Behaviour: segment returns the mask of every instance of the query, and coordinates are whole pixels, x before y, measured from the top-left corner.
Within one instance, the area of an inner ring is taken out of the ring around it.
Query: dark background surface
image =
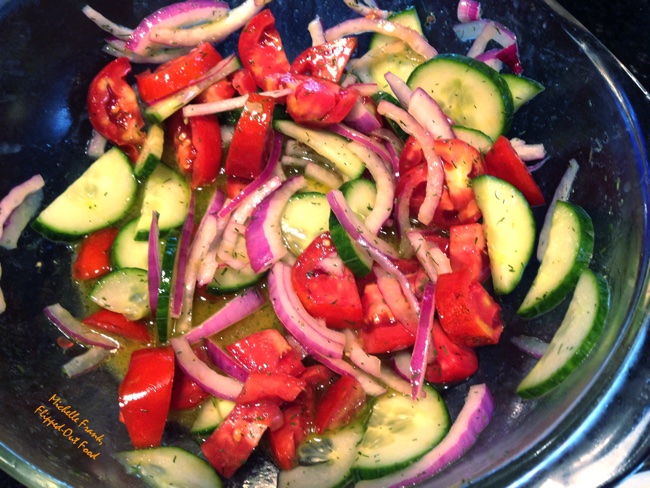
[[[650,15],[650,4],[646,0],[636,1],[625,1],[593,0],[589,2],[582,0],[564,0],[559,2],[603,43],[630,71],[646,89],[650,89],[650,30],[647,26],[647,20]],[[17,488],[23,486],[0,470],[0,488]]]

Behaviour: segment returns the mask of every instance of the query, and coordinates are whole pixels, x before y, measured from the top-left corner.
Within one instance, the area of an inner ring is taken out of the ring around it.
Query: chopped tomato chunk
[[[293,62],[290,68],[290,72],[295,74],[312,76],[325,79],[333,82],[338,83],[349,60],[357,45],[357,37],[346,37],[310,47],[301,53]]]
[[[483,230],[483,226],[479,223],[460,225],[450,227],[449,249],[449,253],[452,270],[456,271],[466,268],[470,270],[470,279],[473,281],[483,282],[490,276],[489,260],[486,241]]]
[[[280,373],[295,376],[299,376],[305,369],[297,352],[291,347],[283,336],[275,329],[268,329],[254,333],[227,346],[228,351],[248,372],[269,373]]]
[[[173,382],[172,394],[170,408],[177,410],[182,410],[195,407],[204,400],[208,398],[210,394],[204,390],[196,382],[186,375],[179,366],[176,370]],[[193,351],[201,361],[205,362],[209,361],[206,349],[199,344],[192,346]]]
[[[349,424],[366,407],[366,395],[361,384],[354,377],[345,375],[340,378],[327,389],[316,408],[316,417],[315,419],[316,431],[321,434],[327,430],[335,430],[343,427]]]
[[[264,373],[250,372],[247,378],[242,391],[238,397],[236,402],[243,403],[254,403],[263,400],[275,401],[279,403],[283,401],[293,401],[304,389],[306,384],[305,381],[290,375],[282,373]]]
[[[111,249],[119,230],[113,227],[108,227],[97,231],[85,237],[79,247],[72,271],[73,278],[79,280],[87,280],[97,278],[111,271],[110,255]]]
[[[145,343],[150,342],[152,338],[145,322],[141,321],[133,321],[128,319],[122,314],[105,309],[100,309],[82,320],[83,323],[95,328],[100,328],[105,330],[110,333]]]
[[[432,346],[433,351],[432,358],[428,363],[425,375],[427,381],[438,384],[443,384],[456,382],[465,380],[474,374],[478,368],[478,358],[474,349],[459,345],[452,341],[442,328],[437,320],[433,323],[432,336]]]

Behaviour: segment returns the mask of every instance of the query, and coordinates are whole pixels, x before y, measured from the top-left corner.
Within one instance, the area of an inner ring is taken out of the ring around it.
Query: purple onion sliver
[[[161,276],[161,260],[159,240],[159,231],[158,218],[159,214],[154,210],[152,213],[152,217],[148,241],[148,284],[150,308],[152,316],[156,317],[156,312],[158,301],[158,293]]]
[[[412,94],[408,104],[408,111],[434,139],[452,139],[456,137],[447,117],[437,102],[422,88],[418,87]]]
[[[546,351],[549,344],[535,337],[524,335],[522,335],[511,337],[511,342],[523,352],[536,359],[540,359]]]
[[[391,72],[387,72],[384,76],[393,93],[396,97],[402,106],[404,108],[408,107],[412,92],[404,80],[399,77]]]
[[[366,394],[373,396],[378,396],[386,392],[386,388],[370,377],[357,369],[342,359],[338,359],[327,357],[320,355],[314,355],[315,358],[324,365],[339,375],[346,375],[354,377],[362,386]]]
[[[0,202],[0,237],[2,235],[6,220],[7,220],[16,208],[18,208],[29,195],[43,188],[44,184],[44,180],[40,174],[37,174],[26,181],[12,188],[9,192]]]
[[[112,338],[94,331],[89,327],[73,317],[67,310],[63,308],[60,304],[56,303],[45,308],[44,311],[48,319],[64,334],[74,340],[89,346],[95,346],[106,349],[113,350],[119,348],[119,344],[116,340]]]
[[[431,346],[431,334],[435,311],[435,286],[433,282],[429,281],[425,287],[422,299],[421,312],[411,359],[410,364],[412,395],[413,400],[418,397],[422,388],[423,383],[426,370],[428,350]]]
[[[1,237],[0,240],[0,246],[7,249],[13,249],[17,248],[19,239],[22,233],[30,221],[36,214],[42,202],[43,196],[43,190],[39,189],[26,196],[22,203],[10,213],[11,214],[4,224],[4,228],[0,230]]]
[[[457,14],[458,20],[462,23],[470,22],[482,19],[481,18],[481,4],[474,0],[460,0],[458,6],[457,10]]]
[[[248,376],[248,372],[234,359],[220,346],[211,340],[206,341],[208,353],[213,363],[221,370],[237,380],[243,382],[245,382]]]
[[[434,475],[459,458],[473,446],[481,433],[490,422],[494,409],[494,403],[491,393],[485,384],[470,386],[464,406],[447,434],[440,443],[415,463],[390,475],[373,480],[364,480],[357,483],[356,488],[401,488],[414,485]]]
[[[194,328],[184,335],[185,339],[191,344],[196,342],[203,338],[208,337],[223,330],[247,317],[264,305],[265,301],[264,297],[257,288],[251,287],[242,294],[235,297],[231,300],[222,308],[201,324]]]
[[[171,304],[171,317],[175,319],[180,316],[183,303],[184,282],[189,258],[192,233],[194,225],[195,205],[195,199],[194,192],[192,192],[190,199],[187,215],[181,231],[177,252],[177,263],[172,285]]]
[[[63,372],[69,377],[75,377],[83,374],[95,368],[106,358],[111,354],[111,350],[101,347],[91,346],[88,350],[72,359],[62,366]]]
[[[367,134],[381,127],[381,124],[375,115],[363,101],[359,97],[350,111],[346,116],[344,120],[350,127],[362,133]]]
[[[328,127],[329,130],[348,139],[355,141],[363,145],[375,153],[379,155],[382,159],[388,163],[391,161],[391,156],[382,145],[365,134],[357,131],[352,128],[340,123],[338,124],[334,124]]]
[[[230,400],[235,400],[243,388],[243,384],[232,378],[220,374],[212,369],[195,354],[185,337],[176,337],[169,340],[170,344],[174,350],[178,365],[185,374],[207,392],[219,398]]]

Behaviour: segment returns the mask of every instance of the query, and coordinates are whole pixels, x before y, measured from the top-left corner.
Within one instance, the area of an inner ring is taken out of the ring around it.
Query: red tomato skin
[[[251,94],[256,92],[257,88],[257,84],[255,80],[248,70],[240,69],[235,72],[232,77],[232,86],[240,96]]]
[[[196,98],[196,103],[210,103],[224,100],[232,98],[236,92],[231,81],[227,79],[223,79],[209,87]]]
[[[363,315],[361,301],[354,276],[348,268],[344,267],[342,276],[332,276],[319,268],[318,263],[323,259],[336,251],[329,232],[325,232],[316,238],[303,252],[298,258],[292,269],[292,281],[294,289],[302,304],[309,313],[315,317],[324,319],[328,327],[339,329],[358,327],[362,325]]]
[[[279,373],[294,376],[298,376],[306,370],[296,351],[291,347],[283,336],[275,329],[266,329],[252,334],[226,347],[227,351],[250,373]]]
[[[294,74],[311,76],[327,80],[338,83],[343,73],[344,69],[357,46],[357,37],[347,37],[338,39],[314,46],[308,48],[295,58],[290,67],[290,72]]]
[[[306,385],[305,381],[290,375],[282,373],[263,373],[251,372],[248,376],[241,392],[237,399],[237,403],[255,403],[264,400],[274,401],[279,404],[285,401],[293,401],[304,390]]]
[[[109,141],[120,147],[132,161],[136,160],[141,146],[144,142],[146,135],[142,130],[144,126],[144,121],[139,108],[135,92],[127,82],[125,77],[131,72],[131,66],[129,60],[123,56],[110,62],[95,76],[90,85],[87,100],[90,121],[94,129]]]
[[[420,143],[413,136],[409,136],[405,143],[399,158],[399,175],[405,175],[408,171],[417,166],[425,163],[424,153],[423,152]]]
[[[100,309],[82,320],[83,323],[91,327],[103,329],[110,333],[145,343],[150,343],[152,339],[146,324],[142,321],[132,321],[128,319],[122,314],[105,309]]]
[[[509,140],[505,136],[500,136],[494,143],[492,147],[485,156],[485,161],[487,169],[486,173],[499,178],[510,183],[520,190],[531,206],[545,205],[545,201],[542,192],[532,176],[526,164],[520,159]]]
[[[209,463],[225,478],[230,478],[247,460],[260,441],[264,433],[268,429],[275,430],[283,425],[283,415],[276,403],[267,401],[263,401],[255,404],[237,404],[227,417],[206,441],[202,444],[201,449]]]
[[[359,335],[365,352],[369,354],[380,354],[393,352],[405,349],[414,345],[416,336],[400,323],[396,322],[394,325],[366,328],[360,330]]]
[[[232,199],[239,195],[252,180],[245,178],[238,178],[240,177],[226,175],[226,194],[228,198]]]
[[[250,94],[240,117],[236,125],[232,140],[225,160],[225,175],[251,180],[258,176],[262,171],[266,162],[268,143],[272,130],[271,125],[275,103],[274,98],[266,97],[254,93]]]
[[[110,255],[112,246],[118,233],[118,229],[113,227],[109,227],[99,230],[85,237],[79,247],[76,258],[73,264],[72,275],[75,280],[88,280],[98,278],[106,274],[111,271]]]
[[[284,50],[281,38],[275,24],[275,19],[270,10],[266,9],[252,17],[241,31],[238,44],[238,52],[243,67],[253,78],[258,86],[264,91],[277,89],[276,79],[268,75],[285,73],[289,71],[290,66]]]
[[[490,276],[489,257],[487,251],[487,244],[483,230],[483,226],[479,223],[460,225],[450,227],[449,250],[449,254],[452,271],[458,271],[465,268],[470,269],[470,281],[484,282]]]
[[[300,405],[292,405],[283,410],[284,423],[280,428],[269,433],[269,446],[274,459],[276,463],[281,470],[289,470],[297,466],[298,462],[296,454],[296,448],[305,437],[309,428],[304,412],[304,408]]]
[[[500,307],[479,283],[471,280],[470,271],[465,268],[459,271],[439,275],[436,290],[436,308],[442,327],[451,340],[462,346],[475,347],[494,344],[498,343],[503,327],[500,316]]]
[[[366,395],[360,382],[351,376],[345,375],[340,378],[327,389],[316,407],[315,425],[317,433],[321,434],[327,430],[335,430],[343,427],[349,424],[366,406]]]
[[[175,157],[179,170],[186,175],[190,175],[192,188],[196,189],[212,182],[217,178],[221,167],[222,151],[222,143],[220,125],[218,119],[211,115],[205,115],[185,118],[180,110],[169,117],[167,135],[171,140],[174,150]]]
[[[431,383],[440,384],[448,384],[467,380],[471,376],[478,370],[478,358],[474,349],[467,347],[461,346],[452,341],[442,328],[437,320],[433,324],[432,334],[433,356],[432,360],[428,362],[427,368],[425,374],[425,379]]]
[[[172,390],[172,395],[170,404],[170,408],[174,410],[184,410],[196,407],[200,403],[211,395],[204,390],[194,381],[188,377],[180,367],[176,367]],[[192,346],[193,351],[201,361],[205,362],[209,361],[208,355],[206,349],[199,344]]]
[[[174,374],[175,356],[173,349],[168,346],[164,347],[140,349],[132,353],[127,372],[119,387],[119,395],[120,415],[125,424],[134,448],[138,449],[159,446],[161,441],[167,419],[170,404]]]
[[[141,99],[149,105],[187,87],[221,61],[222,57],[209,42],[201,42],[187,54],[179,57],[161,65],[152,72],[148,70],[135,76]]]

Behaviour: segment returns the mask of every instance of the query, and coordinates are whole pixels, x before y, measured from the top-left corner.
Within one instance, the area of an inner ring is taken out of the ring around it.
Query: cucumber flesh
[[[140,216],[137,227],[136,240],[148,240],[153,211],[157,211],[159,215],[159,232],[164,233],[174,228],[180,227],[184,222],[188,212],[191,195],[191,190],[189,184],[182,176],[163,164],[158,164],[147,180],[144,186],[144,193]]]
[[[344,183],[339,189],[353,212],[363,221],[366,219],[373,209],[377,194],[377,189],[375,183],[365,178],[358,178]]]
[[[124,315],[131,320],[137,320],[150,315],[148,284],[148,278],[147,271],[137,268],[122,268],[101,277],[92,288],[89,298],[101,307]]]
[[[325,194],[318,192],[296,193],[291,197],[285,206],[281,220],[281,226],[284,239],[291,253],[298,257],[316,237],[329,230],[329,221],[330,207]]]
[[[135,240],[136,231],[138,219],[136,218],[124,225],[120,230],[115,240],[111,249],[111,260],[114,267],[119,268],[138,268],[148,270],[148,242]]]
[[[493,145],[494,141],[481,131],[462,126],[452,125],[452,128],[456,137],[474,147],[483,155],[487,153]]]
[[[562,302],[575,286],[582,272],[588,267],[593,253],[594,241],[594,230],[592,221],[588,214],[580,207],[565,201],[557,200],[552,219],[548,241],[548,245],[533,283],[517,312],[519,316],[526,318],[534,318],[551,310]]]
[[[121,452],[113,456],[124,466],[129,474],[134,474],[143,480],[146,485],[154,488],[173,487],[196,488],[220,488],[222,484],[221,480],[212,467],[203,459],[183,449],[175,447],[159,447]]]
[[[609,309],[609,289],[606,281],[599,275],[587,269],[581,273],[568,309],[562,322],[550,343],[545,353],[518,386],[517,393],[524,398],[532,398],[544,395],[561,383],[571,372],[578,368],[600,337]]]
[[[144,143],[142,149],[133,169],[135,175],[141,180],[146,179],[153,171],[160,162],[162,156],[164,144],[164,131],[161,125],[157,124],[152,124],[149,129]]]
[[[365,165],[362,160],[347,147],[349,140],[343,137],[326,130],[306,128],[294,122],[287,120],[273,120],[274,128],[283,134],[296,140],[304,144],[309,147],[329,161],[339,172],[347,178],[351,179],[360,177],[365,169]]]
[[[374,479],[387,475],[416,461],[438,444],[447,433],[450,427],[450,418],[445,403],[436,390],[427,385],[422,388],[426,393],[425,397],[414,400],[409,396],[393,392],[387,393],[377,398],[372,408],[366,431],[358,448],[358,456],[353,469],[361,479]]]
[[[87,170],[50,204],[44,209],[33,223],[33,227],[48,238],[55,240],[71,241],[117,222],[125,216],[134,203],[137,189],[137,182],[134,176],[130,162],[123,152],[116,148],[112,148],[90,165]]]
[[[202,436],[211,434],[221,423],[235,406],[235,402],[214,397],[210,397],[198,407],[198,413],[191,428],[191,433]]]
[[[530,207],[524,196],[512,185],[498,178],[487,175],[482,175],[472,180],[472,185],[477,203],[483,217],[483,227],[486,239],[492,279],[496,294],[509,294],[521,280],[524,270],[532,256],[535,240],[536,224]]]
[[[173,286],[173,280],[176,267],[176,261],[180,235],[179,231],[174,229],[167,236],[161,264],[161,272],[158,290],[158,296],[155,314],[159,342],[164,343],[168,340],[171,330],[171,313]]]
[[[417,67],[406,82],[412,90],[420,87],[432,96],[444,112],[457,124],[481,131],[493,140],[506,133],[511,125],[514,109],[512,96],[507,84],[495,70],[481,62],[465,56],[453,54],[440,54]]]
[[[212,280],[207,286],[206,292],[217,295],[236,292],[248,287],[258,282],[265,273],[257,273],[248,265],[240,270],[229,267],[218,268]]]
[[[536,81],[525,77],[516,75],[510,73],[506,73],[501,75],[508,86],[512,95],[514,110],[517,111],[523,105],[539,94],[544,90],[544,86]]]
[[[353,479],[353,474],[351,468],[357,458],[357,447],[363,435],[363,426],[356,423],[341,430],[319,436],[310,436],[298,447],[297,452],[300,465],[292,470],[279,472],[277,488],[332,488],[348,486]]]

